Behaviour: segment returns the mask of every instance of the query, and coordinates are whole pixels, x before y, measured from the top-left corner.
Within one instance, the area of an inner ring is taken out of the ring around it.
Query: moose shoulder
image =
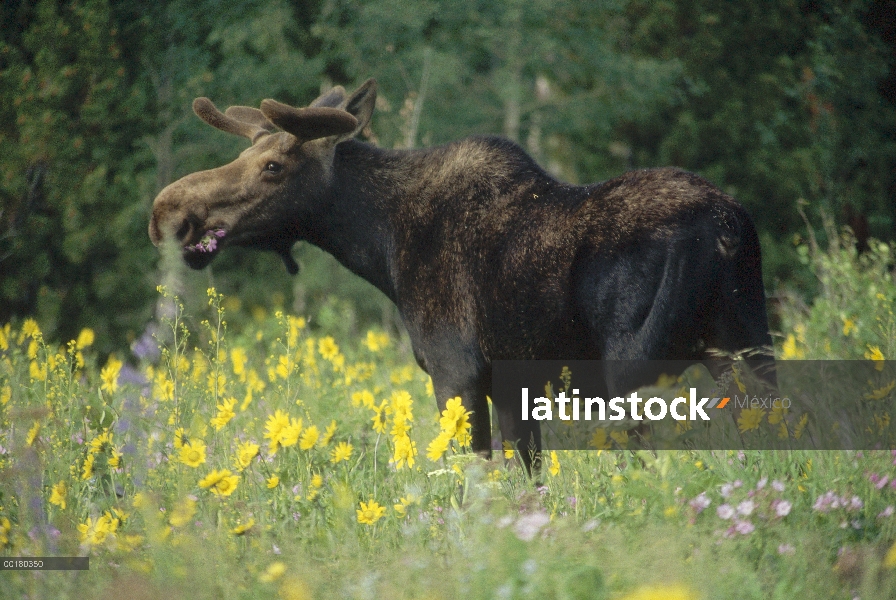
[[[757,234],[748,215],[737,202],[699,176],[675,169],[641,170],[596,185],[574,186],[555,181],[515,144],[496,137],[477,137],[423,150],[384,150],[353,139],[371,121],[377,86],[371,79],[350,95],[338,86],[301,110],[266,99],[259,108],[232,107],[222,114],[204,97],[194,101],[194,111],[211,126],[252,139],[252,145],[230,164],[186,176],[165,188],[155,200],[149,230],[153,243],[174,235],[189,266],[202,269],[226,245],[241,245],[277,251],[292,274],[298,271],[289,251],[296,241],[305,240],[332,254],[349,269],[377,286],[396,304],[407,327],[418,363],[432,376],[439,408],[456,395],[473,414],[473,447],[486,453],[492,447],[487,402],[494,359],[700,359],[710,347],[733,352],[770,345]],[[517,406],[495,405],[504,439],[538,443],[537,422],[520,420]],[[617,374],[612,386],[626,387]]]

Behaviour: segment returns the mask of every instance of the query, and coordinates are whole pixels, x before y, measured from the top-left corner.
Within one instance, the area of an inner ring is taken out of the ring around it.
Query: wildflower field
[[[415,366],[407,342],[377,329],[338,339],[299,316],[279,312],[242,319],[240,328],[227,325],[238,304],[209,288],[206,314],[186,315],[178,299],[160,287],[166,309],[162,328],[129,356],[97,357],[90,328],[65,344],[46,340],[33,320],[0,326],[0,556],[90,556],[90,571],[1,571],[3,598],[555,598],[559,599],[896,598],[896,452],[621,451],[624,440],[614,438],[609,450],[549,452],[541,475],[531,480],[507,447],[488,462],[468,452],[469,416],[455,399],[438,415],[429,378]],[[890,251],[883,243],[864,258],[835,241],[827,251],[809,248],[804,254],[819,277],[821,291],[811,306],[786,301],[781,309],[780,358],[892,358],[896,350]],[[870,401],[888,411],[896,397],[892,386]],[[757,424],[770,415],[752,415]]]

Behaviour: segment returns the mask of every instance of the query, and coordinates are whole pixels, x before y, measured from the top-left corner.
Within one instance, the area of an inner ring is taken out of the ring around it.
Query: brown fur
[[[458,394],[473,415],[474,448],[487,453],[491,445],[487,405],[492,361],[503,359],[700,359],[709,346],[731,351],[770,345],[757,236],[750,218],[738,203],[697,175],[671,168],[637,171],[591,186],[571,186],[554,180],[514,143],[494,137],[476,137],[434,148],[409,151],[383,150],[351,139],[369,123],[375,100],[375,84],[371,79],[348,97],[340,88],[325,94],[303,110],[265,100],[258,114],[238,109],[201,117],[228,132],[250,132],[254,144],[229,165],[187,176],[167,187],[156,199],[149,231],[154,242],[174,234],[183,245],[187,264],[200,269],[216,255],[188,250],[210,229],[226,229],[221,245],[239,244],[277,251],[291,271],[298,269],[288,252],[296,240],[306,240],[331,253],[351,270],[375,285],[395,302],[408,329],[418,363],[432,375],[439,406]],[[539,443],[537,426],[520,423],[515,407],[494,399],[505,440]],[[610,386],[623,390],[639,383],[631,374],[607,373]],[[268,134],[265,119],[286,131]],[[242,115],[252,123],[230,123],[234,115]]]

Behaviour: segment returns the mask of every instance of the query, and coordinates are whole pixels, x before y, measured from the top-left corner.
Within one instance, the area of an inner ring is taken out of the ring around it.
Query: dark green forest
[[[32,315],[56,339],[71,339],[82,326],[96,330],[100,348],[108,352],[134,341],[153,318],[160,259],[146,232],[151,204],[158,190],[183,174],[229,162],[247,144],[208,127],[191,114],[192,98],[207,95],[219,105],[256,105],[267,97],[302,106],[332,85],[351,87],[374,76],[381,92],[368,140],[388,148],[440,144],[475,133],[498,133],[517,141],[557,178],[576,183],[596,182],[635,168],[676,165],[701,174],[745,204],[761,231],[768,294],[787,288],[810,297],[814,290],[794,250],[794,237],[807,235],[800,208],[816,228],[827,218],[853,229],[861,245],[868,236],[892,241],[896,231],[896,2],[784,0],[777,2],[603,0],[585,3],[566,0],[491,1],[205,0],[85,0],[76,2],[3,0],[0,19],[0,323]],[[385,301],[317,251],[300,245],[294,251],[305,270],[291,279],[278,257],[231,249],[204,272],[183,274],[185,285],[211,284],[251,306],[281,305],[304,311],[321,321],[389,319]]]

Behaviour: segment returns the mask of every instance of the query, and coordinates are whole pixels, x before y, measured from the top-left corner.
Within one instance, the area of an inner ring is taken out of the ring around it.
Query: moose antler
[[[202,97],[195,99],[193,103],[194,113],[211,126],[226,132],[246,137],[254,144],[260,136],[269,134],[273,128],[272,124],[257,111],[263,122],[247,111],[256,111],[250,107],[231,107],[227,114],[220,112],[208,98]],[[239,118],[236,115],[247,119]]]
[[[290,133],[303,142],[330,136],[346,134],[356,130],[359,121],[351,114],[341,109],[326,107],[320,107],[296,108],[267,98],[261,102],[261,111],[265,117],[282,129]]]
[[[246,106],[231,106],[224,112],[225,116],[235,118],[236,120],[251,124],[260,127],[268,132],[272,133],[276,130],[276,126],[267,119],[259,109]]]

